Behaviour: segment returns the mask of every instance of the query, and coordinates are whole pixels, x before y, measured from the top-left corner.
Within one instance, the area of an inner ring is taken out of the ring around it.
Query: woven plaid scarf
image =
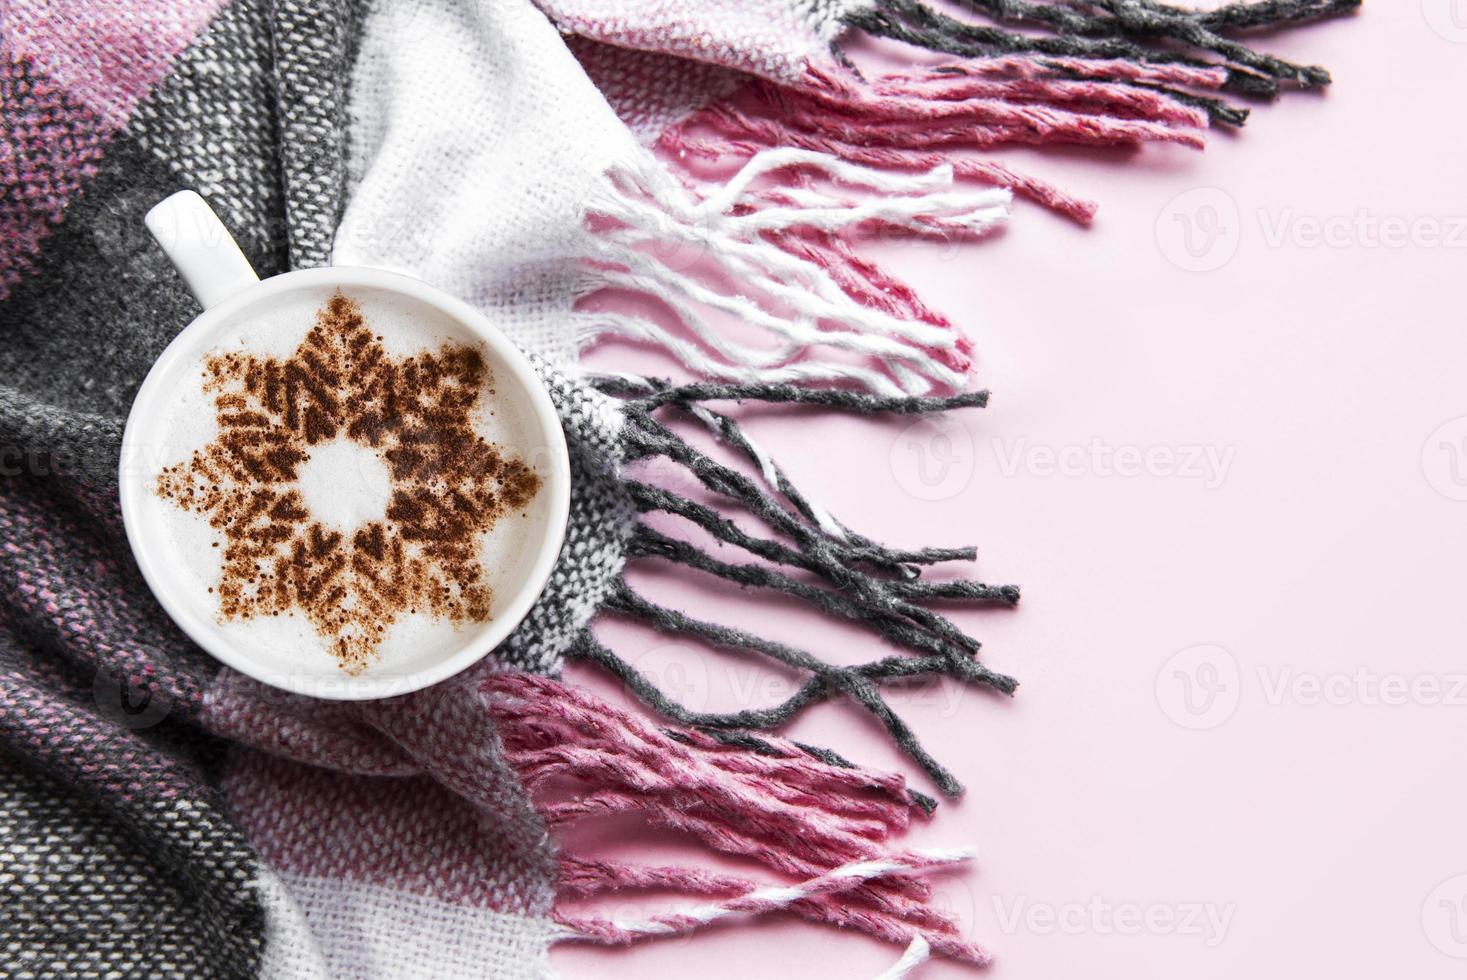
[[[801,492],[718,404],[745,399],[863,413],[922,413],[981,406],[965,335],[852,244],[861,233],[974,240],[1007,219],[1013,199],[1087,223],[1094,204],[974,152],[1008,144],[1202,145],[1209,129],[1242,125],[1247,102],[1329,82],[1326,72],[1259,53],[1239,35],[1350,11],[1359,0],[1271,0],[1188,12],[1151,0],[965,0],[953,13],[913,0],[152,0],[9,0],[0,16],[0,891],[0,948],[16,976],[543,976],[553,941],[616,943],[683,933],[727,917],[779,911],[872,934],[906,949],[893,977],[935,954],[981,965],[988,955],[928,902],[923,876],[965,856],[903,847],[900,832],[936,804],[904,781],[771,733],[816,702],[837,697],[872,715],[943,795],[962,789],[886,701],[886,685],[934,675],[1011,694],[1016,682],[981,665],[977,642],[929,606],[936,600],[1015,604],[1018,590],[926,570],[974,556],[966,547],[896,550],[865,538]],[[121,533],[115,482],[122,422],[147,368],[198,308],[142,227],[143,212],[180,187],[205,195],[263,276],[328,262],[402,269],[480,306],[538,361],[573,447],[574,491],[568,540],[546,593],[509,642],[468,673],[415,695],[368,703],[323,702],[273,691],[216,665],[169,622],[141,581]],[[700,621],[636,593],[622,575],[629,562],[667,562],[746,590],[790,598],[873,631],[896,651],[873,663],[848,665],[762,637],[756,627]],[[590,632],[597,616],[617,616],[793,669],[806,679],[785,702],[721,715],[680,705]],[[578,858],[558,846],[569,827],[610,814],[630,814],[749,865],[746,875]],[[685,367],[690,383],[577,372],[577,353],[610,337],[658,347]],[[839,44],[859,31],[931,50],[920,67],[879,75],[858,71]],[[625,711],[557,678],[569,657],[601,664],[647,705]],[[607,894],[646,889],[683,896],[668,912],[629,917],[606,912]],[[610,290],[642,295],[648,313],[607,312],[594,299]],[[678,433],[676,416],[724,445],[717,457]]]

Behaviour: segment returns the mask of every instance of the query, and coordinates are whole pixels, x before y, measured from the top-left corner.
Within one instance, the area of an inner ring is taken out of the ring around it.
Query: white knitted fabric
[[[575,360],[576,344],[569,312],[586,287],[580,259],[588,254],[585,212],[611,166],[631,161],[640,152],[634,138],[593,85],[548,20],[527,0],[382,0],[367,15],[352,83],[350,176],[354,184],[334,243],[333,262],[395,268],[425,279],[484,309],[520,346],[564,365]]]
[[[951,166],[900,175],[856,166],[826,153],[787,147],[756,154],[729,180],[691,187],[653,158],[615,113],[545,16],[528,0],[383,0],[366,15],[351,87],[351,191],[334,241],[333,262],[398,269],[432,282],[486,311],[518,344],[560,366],[572,363],[581,344],[616,335],[659,346],[697,375],[729,381],[816,383],[851,382],[884,395],[963,388],[968,376],[941,356],[962,343],[956,331],[855,298],[823,261],[794,256],[764,233],[811,229],[832,234],[870,221],[920,234],[979,235],[1007,218],[1007,190],[958,190]],[[600,74],[625,77],[617,100],[642,126],[688,108],[698,88],[720,89],[719,77],[694,70],[676,76],[666,100],[637,100],[626,93],[637,84],[661,84],[647,60],[633,57],[599,65]],[[644,314],[574,314],[574,303],[602,287],[657,297],[674,315],[680,331]],[[761,23],[759,37],[780,35],[788,22],[769,22],[725,4],[715,8],[732,23]],[[795,170],[821,185],[772,192],[765,182]],[[752,342],[732,339],[719,317],[742,320],[763,334]],[[818,3],[790,17],[824,31],[831,12]],[[731,292],[714,284],[711,269],[739,286]],[[868,355],[875,366],[855,363],[849,354]],[[679,23],[699,23],[691,8]]]
[[[503,662],[539,673],[559,673],[564,652],[608,598],[624,565],[624,545],[636,521],[636,512],[617,474],[623,460],[620,433],[622,415],[617,403],[536,357],[532,357],[572,438],[572,496],[565,543],[545,590],[522,623],[494,655]]]
[[[327,980],[331,978],[392,978],[396,980],[534,980],[548,975],[548,946],[564,930],[551,920],[453,904],[421,895],[377,885],[291,873],[267,874],[255,882],[266,911],[266,951],[260,973],[262,980]]]
[[[258,896],[265,915],[265,949],[260,966],[260,980],[328,980],[332,975],[319,941],[313,934],[300,903],[277,874],[262,864],[252,885]]]

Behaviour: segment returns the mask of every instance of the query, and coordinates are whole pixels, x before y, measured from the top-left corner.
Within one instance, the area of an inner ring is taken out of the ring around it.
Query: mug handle
[[[259,278],[224,225],[206,201],[193,190],[185,190],[173,194],[150,209],[144,219],[145,225],[171,261],[201,305],[207,310],[243,289],[258,282]]]

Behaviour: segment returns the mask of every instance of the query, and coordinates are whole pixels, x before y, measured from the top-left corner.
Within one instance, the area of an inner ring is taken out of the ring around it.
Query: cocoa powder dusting
[[[284,360],[241,353],[215,354],[206,359],[204,391],[214,392],[219,435],[185,462],[164,469],[157,479],[157,493],[185,510],[204,515],[220,536],[221,579],[216,591],[224,621],[301,611],[326,641],[344,671],[356,675],[369,665],[388,627],[403,613],[416,612],[456,622],[489,620],[492,595],[478,552],[478,539],[504,515],[523,510],[540,489],[538,474],[474,432],[472,418],[493,381],[480,353],[471,347],[451,344],[404,359],[392,359],[366,323],[357,304],[339,292],[327,304],[296,351]],[[343,532],[315,520],[295,482],[313,447],[342,436],[379,454],[391,477],[390,497],[383,518]]]

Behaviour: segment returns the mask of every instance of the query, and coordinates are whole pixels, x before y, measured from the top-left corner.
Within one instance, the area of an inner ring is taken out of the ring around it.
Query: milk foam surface
[[[215,593],[221,578],[223,536],[202,513],[187,511],[149,492],[142,502],[148,522],[172,554],[171,590],[203,619],[214,622],[225,637],[284,674],[323,674],[323,666],[336,664],[327,641],[300,612],[224,620]],[[219,436],[214,392],[205,390],[207,359],[234,351],[286,359],[296,350],[334,290],[323,287],[282,295],[276,306],[229,325],[210,348],[198,351],[174,373],[172,389],[151,427],[142,465],[150,470],[149,484],[164,467],[183,462]],[[480,340],[457,321],[436,309],[382,290],[363,288],[346,291],[391,358],[403,358],[437,349],[447,343],[479,349],[493,377],[481,393],[473,421],[475,431],[510,456],[520,458],[544,478],[546,452],[525,391]],[[340,438],[321,444],[299,471],[302,491],[315,518],[349,534],[355,527],[385,518],[387,468],[372,448]],[[504,515],[478,541],[478,552],[494,594],[491,617],[524,585],[549,520],[547,494],[541,492],[523,510]],[[411,673],[469,644],[489,623],[456,623],[411,612],[401,614],[385,633],[366,673],[381,676]]]

